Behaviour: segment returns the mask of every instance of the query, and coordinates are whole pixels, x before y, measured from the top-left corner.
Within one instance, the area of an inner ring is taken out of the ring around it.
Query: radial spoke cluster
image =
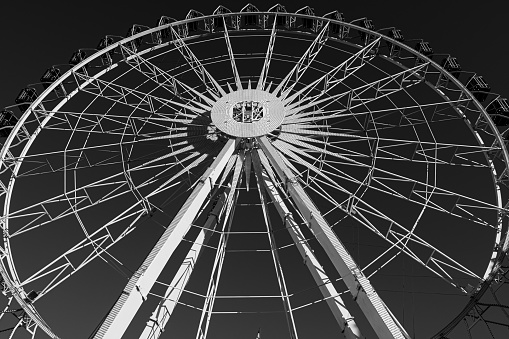
[[[6,307],[0,318],[13,313],[12,337],[22,328],[35,337],[67,338],[75,333],[89,333],[91,338],[120,338],[124,332],[147,339],[177,337],[218,338],[227,333],[254,337],[257,327],[271,328],[273,337],[326,337],[341,332],[348,338],[370,337],[407,338],[419,335],[449,334],[463,318],[471,335],[474,324],[482,320],[492,337],[496,337],[489,324],[504,325],[501,319],[487,320],[482,315],[503,304],[499,285],[507,278],[502,269],[507,249],[507,152],[499,130],[472,92],[429,57],[402,44],[395,36],[373,32],[367,24],[346,24],[334,13],[318,19],[308,7],[289,15],[280,4],[263,13],[250,4],[237,14],[221,6],[209,17],[192,10],[184,22],[174,22],[163,16],[159,27],[147,29],[133,27],[126,39],[115,41],[107,36],[103,48],[88,58],[82,57],[37,99],[30,102],[2,148],[0,172],[4,239],[0,257]],[[491,302],[479,301],[489,288],[493,295]],[[70,330],[64,325],[78,320],[79,326]]]

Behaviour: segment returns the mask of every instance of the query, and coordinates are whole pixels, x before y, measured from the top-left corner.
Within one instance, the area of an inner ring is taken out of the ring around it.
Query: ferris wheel
[[[292,13],[279,4],[263,11],[250,4],[235,12],[220,5],[210,16],[191,9],[183,21],[162,16],[155,27],[132,25],[125,37],[105,35],[96,48],[76,50],[68,64],[49,67],[38,84],[22,89],[14,105],[0,112],[0,137],[4,138],[0,159],[3,242],[0,247],[0,269],[3,295],[0,334],[10,338],[254,338],[262,335],[271,338],[502,338],[509,333],[507,277],[509,177],[506,139],[509,116],[509,102],[493,92],[480,75],[462,70],[456,57],[435,53],[427,41],[407,39],[398,28],[377,29],[367,17],[349,22],[337,10],[318,17],[309,6]]]

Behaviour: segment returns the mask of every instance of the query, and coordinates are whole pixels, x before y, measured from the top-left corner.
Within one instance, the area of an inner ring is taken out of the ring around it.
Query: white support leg
[[[353,317],[346,308],[342,299],[328,277],[308,244],[305,240],[305,238],[279,193],[276,187],[267,174],[262,168],[258,154],[253,153],[252,157],[257,179],[264,186],[275,206],[279,214],[284,221],[287,228],[301,256],[305,259],[305,263],[330,309],[341,329],[347,339],[359,339],[364,338],[356,324]]]
[[[236,147],[236,140],[230,139],[196,185],[193,191],[140,267],[132,276],[120,296],[95,335],[93,339],[120,339],[147,296],[153,285],[169,259],[190,227],[198,212]]]
[[[196,339],[205,339],[207,336],[213,309],[216,297],[217,290],[226,252],[226,247],[229,236],[229,232],[233,218],[232,217],[235,207],[234,205],[238,194],[237,187],[241,175],[243,164],[241,157],[237,154],[232,177],[230,190],[226,198],[223,214],[220,219],[222,226],[220,229],[220,235],[214,262],[211,273],[209,278],[209,282],[203,307],[196,336]]]
[[[214,228],[217,224],[220,211],[225,201],[225,195],[221,194],[214,208],[210,213],[208,218],[185,258],[181,266],[174,277],[163,298],[158,305],[147,323],[145,328],[139,339],[156,339],[160,337],[170,317],[180,298],[182,292],[185,288],[200,254],[204,244],[206,244],[211,234],[210,230]]]
[[[296,178],[284,162],[278,152],[264,135],[257,138],[258,144],[271,163],[300,212],[306,220],[310,228],[323,248],[350,291],[355,300],[380,339],[404,339],[409,337],[405,330],[399,325],[354,260],[308,196]]]
[[[263,187],[263,180],[261,177],[261,167],[256,154],[253,154],[253,161],[255,172],[257,179],[257,186],[260,198],[261,206],[264,215],[264,219],[267,230],[267,233],[276,274],[285,311],[290,337],[292,339],[298,339],[298,335],[290,299],[285,278],[281,264],[272,226],[267,207],[267,203],[268,201],[265,190]]]

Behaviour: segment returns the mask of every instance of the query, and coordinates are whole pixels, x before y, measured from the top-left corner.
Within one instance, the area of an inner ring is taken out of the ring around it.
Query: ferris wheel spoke
[[[431,184],[386,170],[377,167],[374,171],[380,173],[373,176],[373,179],[390,184],[393,182],[402,182],[411,183],[413,186],[412,191],[421,192],[425,192],[432,191],[436,194],[440,194],[453,197],[459,200],[464,198],[464,201],[468,201],[468,205],[480,209],[496,211],[502,211],[501,207],[488,202],[483,201],[472,196],[468,196],[459,192],[455,192],[449,189],[442,188],[436,185]],[[384,177],[380,174],[386,175]]]
[[[129,58],[125,62],[133,69],[144,75],[149,80],[157,84],[157,88],[162,88],[169,92],[172,95],[180,99],[185,103],[189,104],[189,103],[207,110],[209,110],[214,101],[200,92],[180,81],[138,53],[133,52],[128,48],[122,45],[121,47],[125,53],[129,55]],[[187,92],[192,98],[186,98],[181,95]],[[208,104],[207,105],[195,100],[198,97]],[[180,86],[184,91],[179,90],[178,86]]]
[[[377,118],[379,113],[393,114],[398,113],[404,116],[411,116],[415,114],[422,114],[423,110],[433,108],[434,110],[433,116],[441,116],[444,120],[446,119],[461,118],[456,112],[454,116],[442,113],[446,110],[450,110],[450,105],[455,107],[463,103],[471,102],[471,99],[459,98],[461,99],[455,100],[449,99],[431,103],[421,103],[413,105],[399,105],[393,104],[395,108],[373,109],[352,113],[343,109],[330,111],[326,110],[320,110],[324,113],[324,117],[316,117],[319,119],[325,119],[336,115],[340,118],[346,119],[351,118],[355,115],[362,115],[373,114]],[[443,120],[435,120],[433,117],[427,121],[431,122],[441,121]],[[363,107],[361,103],[352,108]],[[412,111],[408,113],[404,113],[408,110]],[[380,115],[381,119],[386,116]],[[442,108],[438,108],[441,106],[446,106]]]
[[[498,208],[485,206],[481,204],[471,203],[460,203],[462,197],[449,193],[437,192],[433,192],[433,195],[440,198],[442,202],[439,203],[429,199],[429,192],[415,189],[409,192],[401,192],[376,177],[372,177],[370,189],[376,190],[378,192],[413,203],[417,206],[425,207],[431,210],[460,219],[464,219],[481,226],[490,228],[496,231],[500,227],[489,222],[478,216],[476,212],[481,210],[490,211],[496,210]],[[468,198],[463,197],[467,201]]]
[[[277,95],[281,93],[280,97],[283,101],[292,90],[296,84],[305,72],[310,66],[328,39],[328,30],[329,22],[327,22],[308,48],[304,53],[299,60],[288,74],[284,78],[274,90],[273,94]],[[290,84],[291,80],[294,83]]]
[[[193,158],[197,158],[184,166],[180,162],[172,166],[182,165],[182,169],[161,184],[155,189],[146,196],[146,198],[152,197],[173,187],[175,182],[182,177],[187,175],[190,171],[192,169],[196,167],[206,160],[208,156],[203,154],[201,156],[198,152],[194,152],[184,158],[182,162],[192,160]],[[158,182],[157,177],[162,175],[167,170],[166,168],[155,176],[140,185],[141,187]]]
[[[486,152],[497,152],[502,150],[498,145],[486,146],[463,143],[451,143],[432,141],[405,139],[395,139],[376,136],[368,136],[352,135],[329,132],[322,135],[337,136],[342,136],[345,140],[328,141],[327,146],[331,148],[340,150],[345,156],[362,157],[367,157],[369,156],[337,145],[349,145],[355,143],[370,141],[377,141],[377,150],[376,159],[383,160],[406,161],[420,163],[425,163],[441,165],[473,167],[484,168],[490,168],[490,166],[481,162]],[[306,139],[307,142],[322,143],[316,139]],[[302,138],[303,131],[299,134],[295,134],[297,138]],[[334,131],[334,127],[328,129]]]
[[[39,280],[44,286],[38,296],[38,300],[42,298],[52,290],[68,279],[90,263],[98,258],[113,266],[117,271],[124,264],[108,252],[111,247],[118,243],[126,236],[135,229],[137,224],[146,213],[140,202],[136,202],[125,210],[120,213],[75,244],[63,253],[54,259],[49,263],[25,279],[21,281],[20,286],[26,289],[32,284],[36,283],[40,286]],[[114,228],[119,228],[121,223],[128,223],[120,231]]]
[[[124,124],[128,124],[132,121],[138,121],[142,123],[152,122],[156,126],[167,128],[167,125],[160,124],[163,122],[170,122],[181,124],[185,126],[196,124],[193,119],[196,115],[183,114],[175,117],[174,116],[159,112],[155,112],[154,114],[147,116],[125,115],[107,114],[107,118],[118,122],[123,121]],[[59,121],[63,121],[67,122],[71,129],[76,127],[72,126],[66,117],[70,116],[76,118],[80,117],[91,123],[95,123],[98,119],[106,117],[104,113],[84,112],[77,112],[60,110],[58,111],[40,111],[40,113],[46,114],[54,113],[53,118]],[[63,114],[63,118],[59,116]],[[159,123],[159,126],[155,124]]]
[[[296,146],[300,146],[307,150],[312,151],[325,150],[327,154],[331,153],[335,157],[349,157],[370,158],[372,157],[356,150],[338,146],[338,145],[343,143],[336,143],[329,140],[325,141],[320,139],[306,136],[307,133],[294,133],[281,131],[280,135],[280,139],[289,143],[292,143]],[[349,138],[348,142],[351,143],[355,142],[359,143],[360,141],[364,142],[364,139],[357,138],[354,136],[340,135]],[[323,135],[328,136],[338,135],[338,133],[332,133],[328,134]],[[348,160],[349,163],[358,165],[357,162]],[[340,151],[341,153],[332,152],[330,150]],[[322,147],[318,147],[314,144],[322,145]],[[376,140],[376,138],[373,138],[369,141]],[[294,140],[298,142],[294,143]]]
[[[242,85],[240,77],[235,61],[235,59],[227,27],[224,17],[222,17],[224,30],[224,36],[226,43],[229,57],[235,82],[238,91],[242,89]]]
[[[362,137],[351,133],[360,131],[354,131],[335,128],[334,130],[338,130],[338,132],[333,132],[323,129],[331,129],[331,125],[324,125],[300,124],[294,124],[290,123],[288,124],[282,124],[281,128],[281,132],[294,134],[301,135],[310,135],[316,137],[320,136],[324,137],[329,136],[333,136],[351,138],[358,139]]]
[[[390,247],[374,259],[371,259],[369,264],[361,269],[367,274],[369,268],[385,258],[385,262],[372,269],[372,273],[367,276],[370,278],[382,268],[397,257],[400,253],[404,253],[438,277],[457,288],[464,294],[463,287],[444,271],[440,263],[449,268],[467,275],[476,279],[481,279],[477,275],[447,256],[442,260],[434,258],[435,253],[442,254],[421,239],[414,240],[415,234],[400,226],[406,233],[404,235],[400,232],[392,230],[393,225],[397,224],[394,220],[382,214],[378,211],[373,211],[371,206],[367,205],[367,209],[361,207],[356,204],[349,204],[347,200],[338,205],[337,200],[329,195],[322,187],[317,185],[316,187],[310,186],[308,187],[328,201],[334,206],[331,211],[339,207],[350,216],[368,229],[388,242]],[[426,247],[431,257],[427,257],[427,262],[424,262],[421,257],[417,256],[407,243],[412,240],[411,245],[415,244]],[[371,222],[364,214],[375,216],[383,222],[388,223],[388,230],[386,234],[381,233],[380,226],[380,222]],[[438,262],[440,264],[434,268],[429,264],[430,260],[433,263]],[[365,203],[360,199],[356,199],[360,202]],[[335,226],[340,220],[331,226]]]
[[[355,166],[364,167],[370,167],[370,164],[365,164],[350,158],[348,156],[357,155],[361,155],[361,153],[355,153],[351,152],[346,156],[329,150],[324,147],[318,147],[311,144],[312,139],[307,139],[304,137],[299,136],[295,134],[285,133],[280,133],[280,139],[285,142],[292,145],[294,151],[299,150],[301,151],[296,151],[302,154],[301,152],[314,152],[329,155],[342,160]],[[282,145],[278,140],[277,142],[278,145]]]
[[[360,106],[364,106],[375,101],[406,89],[422,82],[418,73],[430,65],[426,63],[407,69],[396,74],[393,74],[370,83],[336,94],[323,98],[321,94],[315,97],[308,97],[293,104],[289,108],[287,115],[290,116],[315,106],[319,106],[323,110],[329,105],[336,102],[343,106],[345,111]],[[333,113],[330,118],[341,116],[342,113]]]
[[[454,278],[453,276],[460,272],[464,278],[466,276],[481,281],[481,277],[459,262],[415,234],[415,230],[409,230],[392,219],[366,204],[361,199],[360,203],[366,205],[364,207],[357,205],[353,207],[353,212],[350,216],[382,238],[389,243],[390,247],[364,267],[362,271],[369,272],[370,268],[372,272],[368,277],[374,275],[381,267],[375,267],[371,268],[383,258],[389,257],[389,261],[393,260],[398,253],[404,253],[438,277],[442,279],[456,288],[462,293],[466,293],[464,286],[458,281],[458,277]],[[385,222],[384,228],[388,227],[386,234],[381,232],[380,221]],[[367,215],[379,220],[378,222],[371,222]],[[382,264],[386,265],[388,261]]]
[[[90,133],[116,135],[129,136],[137,136],[136,132],[138,132],[132,119],[128,116],[115,116],[92,114],[87,115],[86,113],[72,112],[60,112],[62,116],[55,114],[50,121],[41,130],[49,130],[68,131],[73,133]],[[38,110],[37,113],[47,114],[52,112]],[[131,134],[126,128],[128,125],[133,132]],[[161,127],[168,128],[160,124],[158,125]],[[156,124],[154,120],[151,124]]]
[[[89,185],[86,189],[82,188],[78,188],[70,192],[34,205],[21,209],[10,214],[8,220],[16,220],[18,219],[24,221],[23,226],[9,234],[10,238],[16,237],[22,234],[44,226],[49,226],[58,221],[70,216],[76,215],[76,213],[84,211],[98,205],[120,197],[126,194],[132,193],[127,181],[119,181],[121,182],[104,183],[95,186]],[[60,211],[52,214],[48,211],[58,209]],[[109,191],[104,192],[105,188]]]
[[[323,189],[322,185],[307,186],[325,199],[331,204],[331,211],[339,207],[351,217],[371,231],[389,243],[390,247],[364,267],[363,271],[368,272],[368,268],[375,265],[379,261],[384,258],[389,261],[384,262],[381,267],[372,268],[372,273],[368,277],[372,276],[382,267],[392,260],[401,252],[407,255],[436,275],[464,292],[463,287],[451,276],[452,272],[459,272],[465,275],[480,280],[479,276],[467,268],[415,234],[416,228],[408,229],[401,225],[393,219],[379,211],[360,197],[352,194],[348,200],[338,204],[338,200]],[[423,257],[423,250],[426,250],[428,257]],[[393,256],[387,259],[391,252]],[[420,256],[415,254],[417,249]]]
[[[329,177],[328,173],[321,168],[318,168],[298,155],[299,153],[302,155],[308,157],[313,160],[313,156],[306,153],[288,144],[283,143],[276,141],[272,144],[278,151],[285,155],[281,159],[288,157],[293,160],[297,164],[303,165],[312,172],[317,175],[324,179],[328,184],[332,185],[341,192],[349,195],[349,192],[337,183],[333,178]],[[338,171],[342,174],[337,174],[336,177],[342,179],[350,181],[358,182],[356,179],[340,171]],[[295,168],[294,173],[300,173]]]
[[[216,99],[222,96],[226,95],[226,92],[224,90],[210,74],[205,68],[199,59],[198,59],[185,42],[172,26],[168,28],[170,28],[174,44],[186,61],[191,68],[196,74],[211,95]]]
[[[457,287],[461,286],[451,276],[451,270],[465,274],[476,279],[480,279],[479,276],[447,255],[402,226],[386,215],[377,210],[360,197],[353,193],[348,192],[349,196],[343,201],[337,195],[332,197],[323,187],[328,186],[338,190],[338,185],[329,180],[328,183],[315,177],[314,181],[319,184],[307,186],[332,205],[332,209],[340,208],[350,216],[387,241],[391,244],[390,249],[395,248],[404,252],[438,276]],[[440,206],[431,202],[424,195],[422,201],[418,202],[411,200],[417,203],[424,208],[429,208],[455,216],[465,218],[445,210]],[[414,246],[421,246],[419,253],[422,253],[422,248],[426,247],[430,256],[423,260],[413,252],[410,245]],[[367,214],[378,219],[378,222],[372,222],[364,215]],[[486,222],[482,222],[476,221],[486,227]],[[345,190],[341,187],[340,192],[345,193]],[[385,256],[387,251],[376,260]],[[400,197],[408,201],[405,195]],[[490,226],[495,230],[498,229],[494,226]],[[409,246],[407,242],[412,242]],[[323,169],[322,172],[327,173]]]
[[[490,168],[490,166],[463,156],[461,154],[472,155],[481,153],[483,151],[470,151],[467,153],[456,152],[457,149],[452,148],[453,153],[447,151],[451,150],[451,147],[421,150],[416,149],[410,154],[403,154],[389,151],[388,149],[394,147],[395,151],[402,148],[401,146],[386,146],[384,148],[380,147],[376,158],[379,160],[406,161],[406,162],[423,163],[436,165],[453,166],[458,166],[482,168]],[[438,151],[443,151],[439,157]],[[408,146],[409,144],[404,145]]]
[[[36,227],[42,226],[72,214],[76,211],[80,211],[115,198],[148,185],[157,182],[157,177],[161,173],[150,179],[136,185],[127,181],[124,170],[120,168],[120,171],[103,178],[78,186],[64,185],[64,193],[57,194],[42,201],[10,211],[8,219],[16,219],[30,218],[25,220],[21,228],[11,233],[9,236],[13,237]],[[183,166],[183,164],[197,154],[191,153],[188,157],[164,166],[165,170],[176,166],[183,167],[185,171],[191,169],[192,165]],[[61,205],[60,212],[51,214],[47,211],[53,210],[56,205]],[[177,179],[182,170],[173,176],[172,180]],[[73,171],[73,176],[78,175]],[[137,166],[141,168],[144,164]],[[206,159],[203,156],[201,160]],[[40,223],[35,225],[36,221]],[[167,181],[166,186],[170,183]]]
[[[83,87],[82,91],[96,97],[101,98],[147,113],[154,114],[162,108],[168,108],[175,112],[178,109],[183,109],[187,111],[183,113],[177,111],[174,116],[187,116],[195,118],[207,111],[207,109],[183,103],[153,95],[153,94],[134,89],[112,82],[101,79],[91,78],[80,74],[78,75],[91,82],[94,86]],[[154,106],[155,103],[160,104],[159,108]],[[187,113],[188,109],[192,113]]]
[[[430,103],[422,103],[414,105],[399,106],[394,103],[394,108],[374,109],[370,108],[362,111],[351,112],[347,109],[339,109],[329,110],[325,109],[309,110],[305,110],[295,114],[285,117],[284,124],[300,124],[325,120],[333,126],[339,125],[350,119],[370,115],[373,122],[374,127],[364,124],[360,124],[361,130],[371,131],[379,129],[395,128],[399,128],[403,126],[413,126],[428,122],[432,123],[463,119],[457,113],[449,114],[446,111],[450,110],[450,106],[457,106],[462,103],[466,103],[471,101],[471,99],[463,99],[453,100],[449,99],[438,102]],[[387,126],[382,126],[376,122],[392,115],[393,114],[401,114],[401,121],[397,124],[392,124],[382,121]],[[422,110],[434,108],[433,113],[430,119],[425,121],[421,119],[417,121],[413,119],[416,114],[423,114]],[[358,108],[364,108],[365,104],[358,104],[349,108],[351,109]],[[402,122],[404,118],[409,118],[406,123]],[[413,110],[407,113],[406,110]],[[390,99],[390,95],[385,97]],[[446,106],[439,109],[440,106]]]
[[[352,182],[362,186],[367,184],[367,178],[369,183],[369,189],[400,199],[403,201],[410,202],[420,207],[425,207],[448,216],[460,218],[497,231],[498,227],[477,216],[474,212],[476,210],[495,210],[495,207],[490,208],[485,206],[464,203],[460,204],[460,197],[452,194],[446,194],[433,192],[434,196],[450,197],[446,207],[444,202],[439,203],[429,199],[429,192],[414,190],[410,192],[401,192],[371,175],[362,181],[347,175],[342,175],[335,172],[334,167],[327,164],[332,170],[321,169],[324,176],[328,175],[331,179],[323,180],[317,177],[313,178],[312,181],[317,183],[316,187],[310,185],[309,178],[306,181],[311,189],[315,190],[319,194],[323,196],[327,194],[319,185],[330,187],[337,190],[339,182],[333,183],[334,180],[343,180]],[[347,193],[346,200],[339,202],[337,196],[334,200],[331,197],[325,198],[336,206],[344,210],[349,210],[351,213],[352,201],[359,199],[356,192],[345,192],[344,187],[339,187],[339,191],[343,193]],[[356,191],[360,191],[360,186]],[[352,196],[357,198],[352,200]]]
[[[17,177],[22,177],[61,172],[72,170],[79,170],[103,166],[120,165],[126,161],[122,157],[121,148],[137,143],[158,140],[158,138],[148,138],[148,139],[125,141],[107,144],[79,147],[49,152],[29,154],[22,157],[13,157],[12,161],[16,162],[23,161],[27,168],[23,167],[20,170]],[[162,156],[156,155],[162,151],[156,151],[137,157],[130,156],[127,160],[132,164],[143,162],[141,169],[146,168],[146,161],[156,161]],[[139,165],[129,168],[129,172],[137,170]],[[174,142],[173,147],[180,146]]]
[[[332,69],[319,78],[294,93],[285,99],[285,103],[290,109],[287,115],[290,116],[297,113],[294,109],[299,106],[308,101],[320,101],[320,98],[327,94],[335,87],[343,82],[344,80],[353,75],[375,56],[373,49],[377,49],[380,42],[380,38],[378,38],[364,47],[337,66]],[[318,89],[320,86],[320,94],[312,96],[311,94],[313,91]],[[339,74],[340,78],[336,78]],[[296,101],[294,100],[300,98]]]
[[[272,59],[273,50],[276,37],[276,27],[277,19],[275,19],[272,27],[269,41],[266,53],[265,55],[264,64],[262,68],[256,88],[259,90],[265,90],[263,89],[270,90],[265,86],[266,84],[267,76],[269,71],[270,63]]]

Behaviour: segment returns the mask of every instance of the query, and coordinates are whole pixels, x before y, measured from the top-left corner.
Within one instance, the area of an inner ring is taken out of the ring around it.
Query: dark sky
[[[208,15],[220,4],[234,11],[243,7],[244,3],[230,0],[221,2],[161,1],[144,1],[136,4],[125,1],[39,2],[30,3],[18,1],[0,5],[1,16],[0,29],[3,34],[3,48],[0,54],[2,78],[0,85],[0,108],[12,105],[21,88],[31,83],[38,82],[44,71],[52,65],[68,63],[72,53],[81,48],[94,48],[105,34],[124,36],[131,25],[135,23],[154,27],[161,14],[183,20],[190,7]],[[430,44],[436,53],[450,54],[456,57],[464,70],[479,73],[491,86],[493,91],[509,97],[507,82],[509,71],[507,63],[507,34],[506,13],[501,7],[501,1],[484,1],[481,6],[470,7],[456,2],[436,1],[385,1],[359,2],[314,0],[309,2],[299,0],[283,3],[289,12],[293,12],[306,5],[312,6],[319,17],[335,9],[343,12],[347,22],[364,17],[372,19],[376,29],[394,26],[401,29],[407,40],[422,38]],[[252,3],[261,10],[267,10],[274,3],[257,1]],[[20,113],[15,109],[15,115]]]
[[[210,13],[220,4],[232,10],[243,8],[243,2],[229,0],[216,3],[212,1],[143,1],[136,4],[123,1],[85,1],[69,2],[57,1],[41,2],[5,1],[0,6],[1,13],[0,30],[3,35],[1,59],[0,107],[11,105],[21,88],[30,83],[37,82],[47,68],[54,64],[67,63],[73,52],[80,48],[95,48],[103,35],[108,34],[124,36],[130,26],[135,23],[153,26],[163,14],[177,19],[184,18],[189,9],[193,8],[205,14]],[[508,97],[507,80],[509,73],[509,66],[507,62],[507,27],[503,1],[482,1],[471,7],[451,1],[342,1],[338,2],[317,0],[311,2],[298,0],[284,3],[288,11],[295,11],[306,5],[313,7],[317,15],[322,15],[336,9],[344,13],[347,22],[364,16],[372,19],[376,28],[395,26],[401,29],[406,39],[426,39],[437,53],[448,53],[457,57],[463,69],[473,71],[483,76],[495,92]],[[261,10],[271,8],[273,1],[256,1],[252,3]]]

